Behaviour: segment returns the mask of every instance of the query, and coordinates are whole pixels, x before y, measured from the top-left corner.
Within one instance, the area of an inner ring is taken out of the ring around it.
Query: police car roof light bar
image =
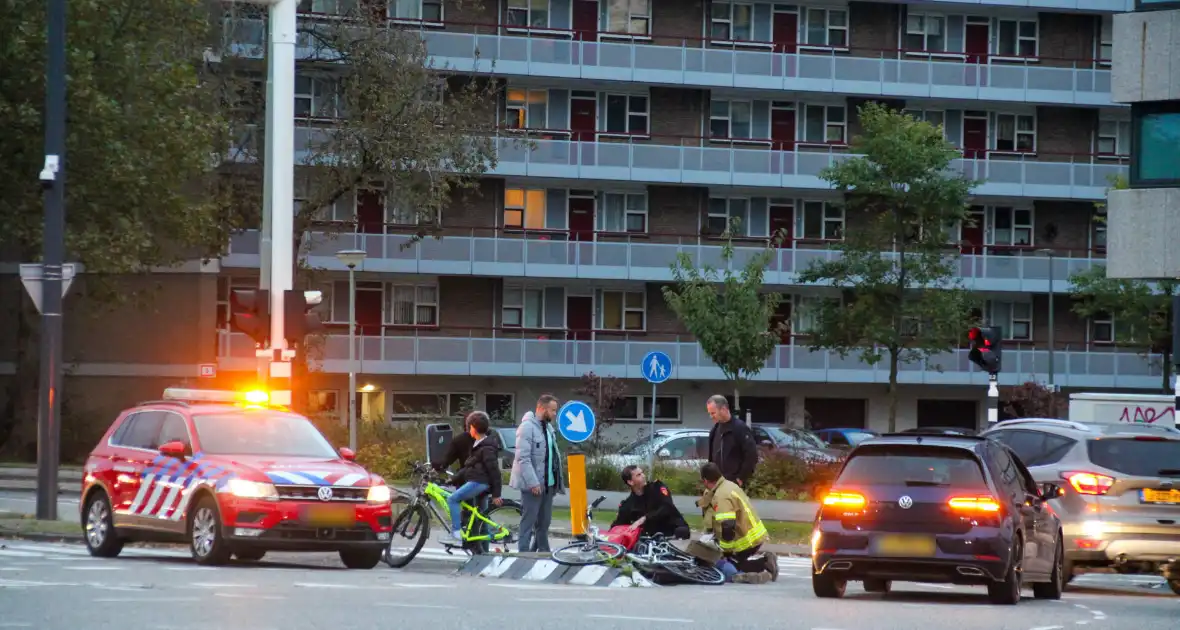
[[[243,393],[223,390],[206,390],[174,387],[164,389],[164,399],[169,400],[195,402],[212,402],[235,403],[246,402],[254,404],[261,404],[266,402],[270,399],[266,392],[256,390]]]

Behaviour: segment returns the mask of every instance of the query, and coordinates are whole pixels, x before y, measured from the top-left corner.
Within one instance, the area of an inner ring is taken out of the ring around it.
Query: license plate
[[[936,545],[934,538],[929,536],[902,536],[886,535],[878,538],[876,542],[876,553],[880,555],[910,557],[927,557],[935,555]]]
[[[1142,501],[1146,503],[1171,504],[1180,504],[1180,490],[1175,489],[1167,490],[1144,489],[1142,492]]]
[[[314,505],[304,507],[301,511],[301,521],[305,524],[315,527],[352,527],[355,523],[355,508],[349,505],[339,506],[322,506]]]

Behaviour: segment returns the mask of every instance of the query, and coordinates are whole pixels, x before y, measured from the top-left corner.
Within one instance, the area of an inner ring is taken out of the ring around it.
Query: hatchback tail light
[[[866,499],[862,494],[851,492],[832,491],[823,497],[823,505],[826,507],[831,507],[843,509],[858,510],[863,509],[866,504]]]
[[[1083,472],[1066,472],[1061,475],[1072,487],[1078,494],[1089,495],[1102,495],[1107,493],[1113,485],[1115,479],[1109,476],[1095,473]]]
[[[948,500],[947,504],[953,510],[957,512],[986,513],[996,513],[1000,511],[1000,504],[991,496],[964,496],[962,497],[954,497]]]

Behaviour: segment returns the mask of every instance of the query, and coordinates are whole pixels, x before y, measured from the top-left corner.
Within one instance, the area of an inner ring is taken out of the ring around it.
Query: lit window
[[[545,203],[546,191],[533,189],[527,190],[510,188],[505,190],[504,208],[504,227],[530,229],[545,229]]]
[[[547,129],[547,112],[548,90],[529,90],[509,88],[506,93],[505,120],[505,127],[512,129],[535,129],[540,130]]]
[[[641,291],[630,292],[614,291],[599,291],[600,306],[600,328],[604,330],[641,331],[645,329],[645,294]]]

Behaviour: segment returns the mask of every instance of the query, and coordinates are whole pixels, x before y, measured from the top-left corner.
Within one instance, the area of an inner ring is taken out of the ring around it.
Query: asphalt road
[[[1180,616],[1180,599],[1141,576],[1139,583],[1114,576],[1086,576],[1059,602],[1026,599],[1016,607],[990,606],[982,589],[903,583],[889,596],[867,595],[855,584],[841,603],[816,599],[811,592],[806,558],[783,559],[779,582],[764,585],[684,586],[615,589],[533,584],[452,575],[458,563],[431,547],[405,570],[346,571],[328,554],[269,554],[261,563],[211,568],[194,566],[183,550],[128,548],[119,559],[91,559],[82,546],[7,540],[0,543],[0,628],[70,629],[227,630],[238,628],[295,630],[342,627],[429,627],[433,630],[563,626],[566,630],[658,628],[682,624],[711,628],[802,628],[816,630],[945,630],[1063,630],[1067,628],[1172,630]]]

